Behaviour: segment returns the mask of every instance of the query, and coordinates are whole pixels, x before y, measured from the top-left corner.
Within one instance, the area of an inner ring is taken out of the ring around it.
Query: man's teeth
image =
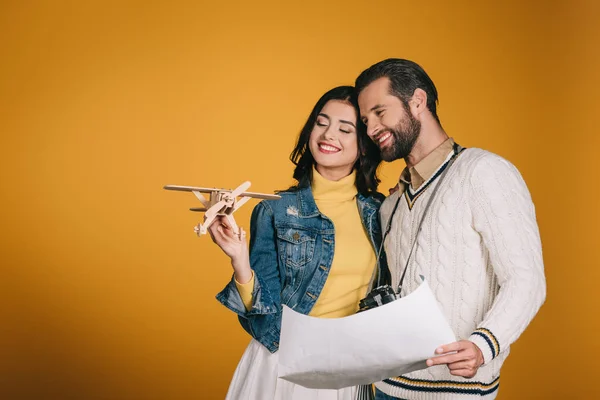
[[[320,148],[327,151],[332,151],[332,152],[341,150],[337,148],[332,146],[322,144],[321,143]]]
[[[391,133],[387,132],[389,133],[387,133],[380,137],[378,141],[380,142],[378,143],[381,143],[387,139],[391,136]]]

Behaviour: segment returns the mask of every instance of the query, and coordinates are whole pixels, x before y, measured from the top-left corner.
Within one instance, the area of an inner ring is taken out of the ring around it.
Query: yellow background
[[[503,371],[499,399],[592,399],[598,396],[599,319],[598,208],[597,162],[600,53],[599,7],[595,1],[470,2],[466,1],[316,1],[310,2],[10,1],[0,1],[0,263],[0,399],[221,399],[248,338],[232,314],[213,299],[232,274],[228,261],[207,237],[197,238],[191,230],[201,217],[186,210],[197,203],[192,195],[161,190],[164,184],[234,187],[245,180],[252,180],[251,190],[268,192],[291,185],[292,164],[287,159],[300,128],[320,95],[333,86],[352,83],[361,70],[386,57],[405,57],[420,62],[432,77],[440,93],[439,113],[445,130],[464,146],[486,148],[511,160],[523,173],[536,203],[544,250],[549,297],[534,322],[514,346]],[[403,164],[396,162],[382,167],[382,192],[392,185]],[[237,220],[246,228],[254,202],[240,210]]]

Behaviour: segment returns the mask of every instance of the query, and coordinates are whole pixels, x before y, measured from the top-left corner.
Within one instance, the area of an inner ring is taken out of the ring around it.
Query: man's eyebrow
[[[354,127],[355,128],[356,128],[355,124],[353,122],[344,120],[340,120],[341,123],[345,123],[350,125]]]
[[[369,110],[370,111],[374,111],[380,108],[382,108],[385,106],[381,104],[378,104],[376,105]]]

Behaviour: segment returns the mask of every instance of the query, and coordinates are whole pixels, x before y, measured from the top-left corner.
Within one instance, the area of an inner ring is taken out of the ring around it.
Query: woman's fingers
[[[234,243],[238,243],[245,240],[246,236],[246,232],[241,228],[239,228],[239,234],[235,233],[225,217],[217,217],[208,229],[209,232],[213,241],[218,244]]]
[[[220,225],[219,220],[217,219],[208,227],[208,231],[210,235],[213,242],[217,243],[217,240],[216,235],[219,235],[218,228]]]
[[[233,231],[232,227],[228,225],[226,221],[224,221],[218,228],[220,232],[230,240],[234,240],[240,238]]]

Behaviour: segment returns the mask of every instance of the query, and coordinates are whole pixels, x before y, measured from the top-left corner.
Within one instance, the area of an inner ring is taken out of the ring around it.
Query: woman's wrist
[[[253,273],[250,267],[249,260],[245,259],[245,260],[232,260],[232,264],[234,271],[234,277],[237,282],[241,284],[245,284],[249,282],[253,277]]]

